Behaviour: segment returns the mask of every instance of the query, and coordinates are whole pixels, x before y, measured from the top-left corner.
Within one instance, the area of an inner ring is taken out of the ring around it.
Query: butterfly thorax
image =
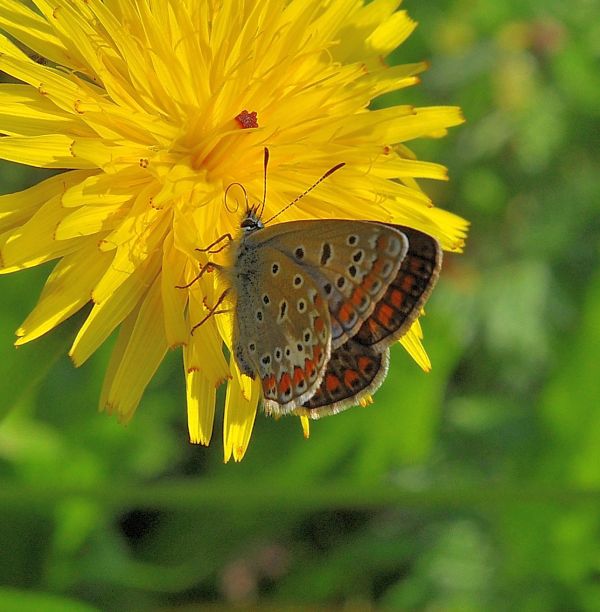
[[[244,216],[240,224],[240,234],[235,243],[235,248],[232,265],[228,271],[229,281],[234,294],[234,299],[238,305],[238,310],[243,320],[249,313],[248,296],[256,294],[258,279],[258,261],[259,253],[253,240],[250,240],[251,236],[265,227],[254,209],[250,209]],[[234,326],[234,349],[237,361],[242,372],[252,378],[256,376],[256,370],[248,356],[246,348],[239,343],[240,331],[240,318],[238,314]]]

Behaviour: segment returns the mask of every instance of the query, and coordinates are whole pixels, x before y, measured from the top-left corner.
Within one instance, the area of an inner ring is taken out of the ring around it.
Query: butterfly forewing
[[[315,281],[323,298],[327,303],[330,315],[333,349],[337,348],[354,335],[374,310],[390,284],[397,275],[402,261],[408,249],[408,242],[404,234],[393,227],[365,221],[331,220],[313,220],[278,224],[260,231],[262,240],[271,247],[279,250],[304,269]]]
[[[318,288],[306,270],[285,254],[261,242],[262,230],[249,237],[239,251],[232,283],[235,289],[237,302],[234,342],[236,357],[243,372],[248,375],[261,377],[266,412],[284,413],[301,404],[312,396],[319,385],[330,356],[331,330],[327,306]]]

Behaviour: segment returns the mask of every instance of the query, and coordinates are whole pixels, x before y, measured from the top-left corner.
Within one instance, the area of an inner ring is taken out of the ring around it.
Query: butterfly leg
[[[229,246],[230,243],[233,239],[230,233],[226,233],[221,236],[207,247],[203,248],[196,248],[195,250],[203,253],[207,252],[211,254],[215,254],[220,252]],[[213,251],[214,247],[225,240],[227,240],[226,244],[222,245],[217,249]]]
[[[200,270],[197,276],[193,280],[188,283],[184,285],[177,285],[176,288],[183,289],[189,288],[191,286],[201,279],[205,273],[210,272],[214,270],[219,270],[223,267],[219,265],[212,262],[209,262],[202,266],[201,266]]]
[[[230,290],[226,289],[220,296],[215,304],[210,309],[206,316],[199,322],[192,327],[190,332],[193,336],[194,331],[203,324],[211,317],[215,315],[220,314],[228,310],[219,310],[219,307],[225,299],[228,294]]]

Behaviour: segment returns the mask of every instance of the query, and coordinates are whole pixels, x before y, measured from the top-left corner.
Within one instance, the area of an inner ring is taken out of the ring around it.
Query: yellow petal
[[[161,281],[161,289],[165,322],[165,329],[168,342],[171,348],[186,343],[189,337],[190,329],[185,314],[187,291],[176,287],[182,285],[184,281],[184,271],[187,260],[184,254],[173,247],[173,234],[169,232],[163,244],[163,255]]]
[[[159,262],[158,257],[155,256],[134,272],[104,301],[94,306],[78,333],[70,350],[69,355],[76,366],[81,366],[110,335],[118,325],[127,318],[141,302],[152,280],[156,275]],[[110,254],[98,254],[106,257],[110,258]]]
[[[310,437],[310,422],[308,417],[306,416],[300,416],[300,420],[303,431],[304,438],[307,439]]]
[[[72,148],[74,138],[61,134],[23,137],[15,136],[7,136],[0,139],[0,159],[37,167],[55,168],[90,169],[96,166],[83,158],[74,158]]]
[[[122,421],[127,422],[133,414],[147,385],[165,356],[168,346],[163,325],[163,315],[160,288],[160,279],[156,279],[142,303],[133,326],[125,326],[125,333],[130,332],[127,338],[122,340],[116,348],[118,364],[110,376],[105,379],[103,396],[104,404],[109,412],[117,414]]]
[[[57,241],[54,236],[54,230],[64,214],[64,210],[61,205],[59,195],[51,198],[22,226],[6,232],[0,236],[0,260],[3,274],[20,269],[33,266],[69,253],[85,243],[85,238],[73,238],[69,240]],[[0,143],[4,140],[0,137]]]
[[[191,442],[206,445],[210,443],[212,434],[215,411],[216,387],[206,377],[202,372],[194,369],[189,369],[186,358],[187,351],[184,347],[184,362],[186,382],[186,389],[188,424],[188,428]]]
[[[415,75],[427,70],[428,64],[424,62],[419,63],[386,67],[382,69],[372,70],[369,72],[369,76],[365,81],[365,85],[368,86],[369,97],[375,97],[407,87],[411,86],[419,82],[419,77]]]
[[[32,10],[23,3],[15,0],[3,0],[0,4],[0,25],[8,33],[44,58],[61,65],[79,68],[73,61],[73,56],[69,54],[59,37],[55,35],[53,29],[46,20]]]
[[[21,336],[14,345],[22,345],[45,334],[67,318],[76,312],[91,299],[91,290],[108,265],[110,258],[98,251],[95,241],[91,241],[75,253],[65,256],[57,265],[47,281],[41,295],[37,305],[17,331],[17,336]]]
[[[100,168],[109,173],[113,173],[123,169],[129,171],[133,167],[144,165],[153,154],[151,146],[133,144],[129,145],[116,145],[109,142],[103,142],[97,138],[75,136],[71,141],[69,149],[72,156],[71,165],[65,167]]]
[[[406,334],[400,339],[400,342],[410,355],[425,372],[429,372],[431,369],[431,363],[427,354],[421,342],[423,336],[419,320],[417,319]]]
[[[189,330],[206,316],[208,312],[202,301],[201,294],[197,291],[191,291],[189,297],[189,316],[190,324],[188,328],[188,355],[187,359],[188,367],[202,371],[215,387],[230,378],[230,369],[223,354],[222,345],[223,341],[217,330],[217,319],[221,319],[220,315],[212,316],[199,327],[195,329],[193,335],[189,336]]]
[[[49,99],[60,109],[77,116],[80,105],[85,104],[87,108],[100,110],[92,92],[92,87],[80,80],[76,82],[68,78],[65,73],[49,66],[43,66],[30,59],[25,55],[18,56],[18,53],[11,52],[0,56],[0,69],[17,79],[29,84]],[[4,39],[0,35],[0,40]]]
[[[381,155],[372,166],[372,171],[374,175],[388,178],[400,178],[404,177],[425,178],[439,180],[448,180],[447,170],[444,165],[424,161],[408,159],[403,159],[394,155]]]
[[[392,215],[392,222],[413,227],[431,235],[438,239],[443,249],[461,253],[464,243],[469,223],[462,218],[448,211],[437,208],[429,208],[424,212],[405,204],[398,204],[396,209],[397,213]]]
[[[81,128],[79,119],[58,109],[48,98],[43,96],[38,90],[27,85],[11,83],[1,83],[0,88],[0,96],[3,102],[0,108],[0,133],[12,136],[40,136],[50,134],[71,133]]]
[[[147,187],[150,180],[146,173],[141,173],[140,168],[129,168],[121,172],[107,174],[96,171],[92,176],[88,176],[83,180],[71,186],[65,190],[62,200],[63,206],[69,208],[83,206],[123,205],[133,200],[143,188]]]
[[[42,181],[31,187],[22,191],[4,195],[0,195],[0,231],[4,231],[25,222],[32,217],[41,206],[53,197],[63,194],[70,186],[84,180],[89,176],[89,171],[72,171],[59,174]]]
[[[446,128],[462,124],[465,120],[459,107],[429,107],[415,108],[412,114],[389,122],[382,135],[384,141],[396,143],[415,139],[421,137],[440,137],[446,134]]]
[[[94,289],[92,295],[94,302],[100,303],[105,300],[142,265],[152,254],[156,252],[165,234],[169,220],[168,215],[164,215],[142,230],[135,229],[138,222],[144,223],[143,219],[132,217],[126,218],[118,228],[103,240],[100,246],[101,250],[112,250],[116,247],[112,264]],[[111,240],[123,240],[123,242],[114,244]]]
[[[256,415],[258,401],[260,396],[260,384],[258,380],[252,381],[246,386],[250,389],[249,397],[247,398],[241,387],[240,380],[242,376],[233,358],[230,364],[234,374],[227,387],[223,430],[224,442],[224,461],[228,462],[232,455],[236,462],[241,461],[247,449]]]
[[[64,240],[81,236],[86,236],[115,228],[123,218],[126,213],[119,204],[109,206],[83,206],[71,213],[66,215],[59,223],[56,229],[55,236],[56,240]]]
[[[416,27],[417,23],[408,17],[407,11],[398,11],[389,16],[386,20],[381,23],[367,39],[367,45],[376,53],[386,56],[409,37]]]

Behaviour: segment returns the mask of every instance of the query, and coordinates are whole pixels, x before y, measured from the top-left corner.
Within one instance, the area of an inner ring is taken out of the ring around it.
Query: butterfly
[[[240,235],[235,240],[228,233],[204,250],[214,254],[229,246],[234,248],[232,265],[224,267],[214,263],[206,264],[199,274],[215,269],[223,272],[229,287],[194,330],[209,317],[224,311],[218,309],[227,296],[234,299],[233,352],[240,371],[253,379],[260,378],[265,412],[273,415],[294,414],[316,418],[335,413],[354,405],[377,390],[386,376],[389,363],[389,346],[407,332],[420,313],[438,278],[442,262],[442,249],[433,237],[412,228],[382,222],[338,219],[306,220],[268,224],[274,217],[263,223],[261,217],[266,197],[266,175],[269,153],[265,147],[265,190],[262,204],[247,208],[240,225]],[[292,205],[345,164],[341,163],[331,169],[285,208]]]

